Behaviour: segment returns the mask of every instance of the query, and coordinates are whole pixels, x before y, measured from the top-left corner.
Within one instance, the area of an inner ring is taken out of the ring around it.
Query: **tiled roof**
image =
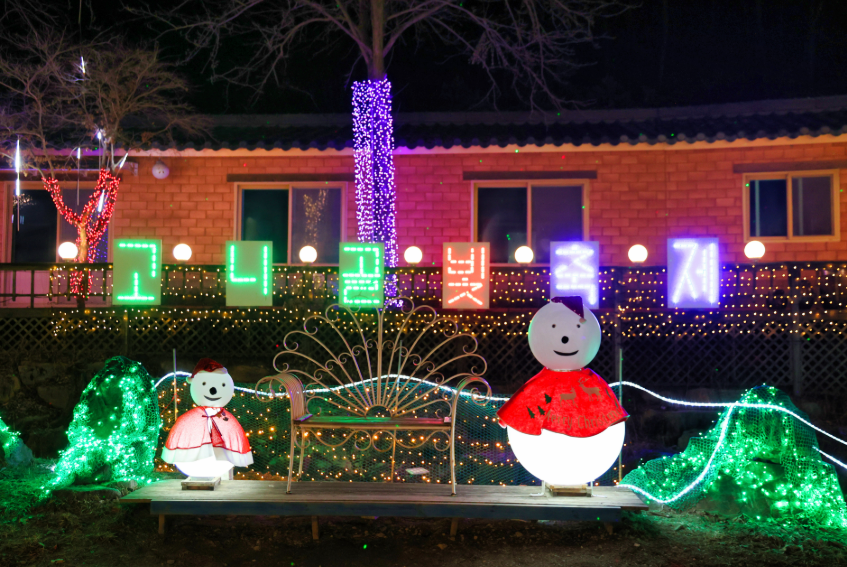
[[[799,136],[847,135],[847,95],[821,98],[780,100],[706,106],[623,110],[580,110],[564,112],[552,118],[513,112],[421,113],[399,114],[395,117],[395,143],[398,148],[453,148],[562,145],[638,144],[712,142],[719,140],[795,138]],[[341,149],[353,147],[353,134],[350,114],[327,115],[237,115],[213,117],[215,139],[200,146],[189,144],[178,148],[243,149]]]

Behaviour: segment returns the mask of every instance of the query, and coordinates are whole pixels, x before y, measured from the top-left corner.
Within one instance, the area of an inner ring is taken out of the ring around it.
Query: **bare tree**
[[[282,65],[298,47],[326,48],[342,40],[352,44],[367,67],[368,79],[380,80],[386,77],[386,62],[390,53],[407,36],[412,36],[422,44],[447,44],[466,54],[472,63],[480,66],[491,79],[491,97],[498,93],[497,74],[511,76],[511,86],[534,109],[566,106],[570,101],[560,88],[568,74],[581,66],[574,53],[575,45],[594,41],[593,27],[597,19],[617,15],[631,6],[628,0],[181,0],[168,9],[159,11],[134,4],[128,8],[131,12],[153,19],[167,30],[180,33],[191,46],[187,59],[205,57],[213,78],[261,88],[270,81],[279,82]],[[234,38],[251,49],[251,58],[224,69],[221,59],[225,41]]]
[[[213,78],[255,87],[258,94],[269,81],[280,83],[280,71],[297,48],[325,49],[342,40],[353,45],[367,68],[367,80],[354,83],[353,114],[358,240],[365,242],[384,242],[386,266],[396,267],[398,259],[395,224],[395,198],[390,84],[386,78],[387,57],[409,35],[420,44],[450,45],[469,57],[470,62],[481,67],[491,80],[487,97],[497,100],[499,76],[510,77],[511,87],[533,109],[566,107],[569,103],[561,88],[566,77],[579,66],[574,51],[576,45],[594,41],[593,30],[596,19],[617,14],[628,8],[627,0],[182,0],[166,10],[129,6],[130,11],[182,36],[190,46],[186,60],[204,57]],[[227,68],[221,62],[229,41],[235,40],[250,57]],[[394,279],[386,278],[386,291],[391,297]]]
[[[202,129],[203,124],[180,99],[189,87],[155,51],[132,47],[114,37],[85,42],[71,40],[69,33],[46,30],[33,19],[33,26],[24,21],[23,32],[6,36],[0,47],[0,128],[5,135],[0,138],[0,154],[13,161],[19,146],[22,173],[39,175],[61,215],[78,230],[76,262],[93,262],[98,241],[102,238],[110,221],[120,182],[118,171],[129,152],[155,140],[167,140],[177,128],[190,136]],[[59,179],[62,172],[82,169],[82,156],[97,158],[100,174],[93,194],[80,213],[75,213],[64,201]],[[73,292],[83,298],[88,294],[88,284],[83,271],[77,271],[72,281]]]

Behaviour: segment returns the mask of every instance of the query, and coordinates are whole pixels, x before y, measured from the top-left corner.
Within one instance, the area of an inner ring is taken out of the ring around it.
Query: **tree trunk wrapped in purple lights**
[[[393,124],[391,114],[391,83],[386,79],[355,82],[353,90],[353,123],[355,139],[354,144],[358,238],[362,242],[382,242],[385,246],[385,263],[387,267],[396,267],[398,260],[395,220],[395,206],[396,194],[394,182],[393,143]],[[386,278],[386,295],[390,297],[397,295],[391,291],[394,286]]]

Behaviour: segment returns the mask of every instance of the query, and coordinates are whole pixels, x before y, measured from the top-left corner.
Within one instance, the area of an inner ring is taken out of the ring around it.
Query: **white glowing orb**
[[[514,255],[516,261],[520,264],[530,264],[534,258],[534,254],[531,248],[527,246],[522,246],[517,248]]]
[[[192,255],[192,250],[190,246],[186,244],[179,244],[174,247],[173,251],[173,255],[176,260],[181,261],[186,261],[190,259]]]
[[[58,253],[59,257],[65,260],[72,260],[76,258],[78,254],[78,247],[72,242],[63,242],[58,248]]]
[[[310,264],[316,261],[317,257],[317,252],[315,248],[307,245],[301,248],[299,252],[299,258],[301,262],[305,263]]]
[[[158,160],[152,168],[152,175],[157,179],[164,179],[168,177],[169,173],[169,169],[165,163],[160,160]]]
[[[762,242],[758,241],[751,241],[746,244],[744,251],[747,258],[754,259],[758,259],[763,257],[765,253],[765,246]]]
[[[637,244],[631,247],[628,252],[628,257],[631,262],[636,263],[642,263],[647,260],[648,255],[648,251],[643,245]]]
[[[420,263],[422,260],[422,253],[421,249],[416,246],[410,246],[405,250],[404,255],[404,260],[409,264],[414,265]]]
[[[545,430],[539,435],[524,434],[508,426],[509,442],[514,453],[522,466],[535,477],[552,485],[562,486],[588,484],[600,477],[614,464],[623,445],[625,430],[625,423],[618,423],[594,436],[585,438],[573,437]]]
[[[229,471],[233,469],[234,465],[224,457],[217,455],[189,462],[179,462],[174,464],[181,472],[187,476],[200,477],[213,477],[218,476],[223,479],[227,479],[229,475]],[[216,453],[221,449],[215,448]]]

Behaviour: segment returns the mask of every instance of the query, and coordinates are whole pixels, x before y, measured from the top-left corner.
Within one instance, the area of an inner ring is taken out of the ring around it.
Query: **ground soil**
[[[117,500],[89,500],[48,501],[17,521],[0,524],[0,564],[5,567],[71,565],[102,567],[119,565],[180,567],[201,566],[393,567],[474,566],[498,567],[567,565],[580,567],[637,566],[677,567],[688,566],[828,566],[847,565],[847,533],[802,525],[750,522],[742,517],[730,519],[698,511],[676,512],[666,509],[626,514],[611,534],[598,522],[538,522],[462,520],[457,537],[449,537],[450,519],[426,520],[391,518],[320,518],[320,541],[312,541],[310,518],[236,517],[169,517],[165,537],[157,534],[157,518],[150,515],[147,505],[120,505]]]

